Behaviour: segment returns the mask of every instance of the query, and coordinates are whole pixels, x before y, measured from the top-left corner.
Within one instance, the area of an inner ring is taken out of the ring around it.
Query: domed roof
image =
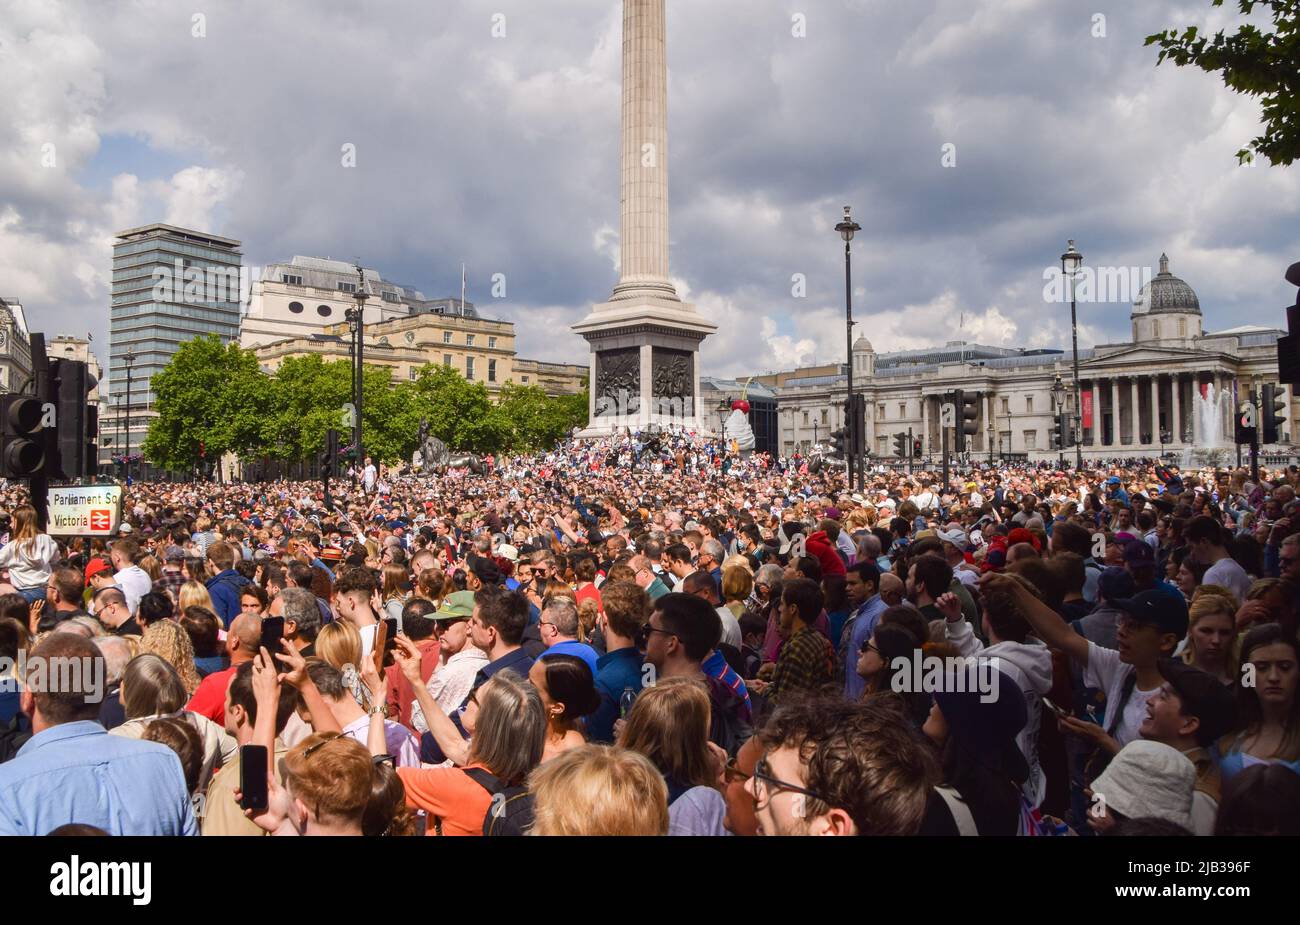
[[[875,352],[871,344],[865,336],[860,336],[853,344],[853,352]]]
[[[1192,288],[1182,279],[1173,275],[1169,270],[1169,258],[1163,253],[1160,258],[1160,271],[1149,283],[1143,286],[1134,305],[1134,313],[1201,313],[1198,297]]]

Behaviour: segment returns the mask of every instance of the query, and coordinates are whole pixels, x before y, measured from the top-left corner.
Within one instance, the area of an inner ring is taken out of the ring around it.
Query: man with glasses
[[[645,662],[655,669],[647,680],[652,682],[671,677],[683,677],[704,682],[708,688],[711,704],[710,740],[733,756],[750,734],[750,711],[741,695],[726,683],[708,674],[701,665],[719,645],[722,634],[721,622],[716,611],[700,597],[682,593],[668,593],[654,602],[654,610],[639,635],[638,642],[645,652]]]
[[[81,616],[89,616],[82,606],[84,591],[84,583],[81,572],[72,568],[62,567],[53,569],[46,585],[46,608],[42,615],[39,630],[43,632],[66,620]]]
[[[119,636],[142,636],[142,630],[127,605],[126,596],[122,589],[115,587],[107,587],[98,592],[94,599],[95,615],[111,634]]]
[[[913,835],[919,830],[940,775],[935,755],[900,709],[887,703],[855,704],[836,696],[796,697],[776,710],[757,737],[763,749],[745,786],[753,800],[758,835]]]

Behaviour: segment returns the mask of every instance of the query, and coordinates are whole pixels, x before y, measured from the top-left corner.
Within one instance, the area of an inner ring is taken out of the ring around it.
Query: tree
[[[477,452],[498,451],[506,443],[499,417],[495,414],[485,383],[467,381],[452,367],[436,364],[427,364],[418,371],[416,380],[412,383],[416,428],[421,418],[428,417],[432,434],[445,442],[450,449]],[[412,430],[412,446],[416,434]]]
[[[152,376],[150,386],[156,397],[154,406],[158,415],[151,423],[141,451],[152,463],[165,469],[187,471],[204,460],[214,461],[227,452],[248,454],[261,446],[262,419],[271,407],[272,397],[269,378],[261,371],[254,354],[233,342],[225,346],[214,333],[182,343],[165,368]]]
[[[1159,44],[1158,65],[1167,59],[1179,66],[1193,65],[1207,72],[1221,72],[1225,85],[1236,91],[1261,98],[1265,131],[1236,153],[1240,162],[1250,162],[1257,155],[1265,155],[1273,164],[1288,165],[1300,157],[1300,2],[1296,0],[1236,0],[1241,15],[1250,15],[1259,5],[1270,9],[1274,31],[1264,32],[1252,24],[1241,25],[1235,33],[1227,36],[1222,30],[1211,39],[1201,36],[1197,26],[1188,27],[1180,35],[1174,28],[1148,36],[1145,45]],[[1212,6],[1222,6],[1225,0],[1212,0]]]
[[[503,446],[514,452],[531,452],[550,449],[570,434],[573,428],[587,423],[588,397],[585,389],[577,395],[550,397],[537,385],[520,386],[508,381],[502,388],[497,406],[492,410],[503,436]]]

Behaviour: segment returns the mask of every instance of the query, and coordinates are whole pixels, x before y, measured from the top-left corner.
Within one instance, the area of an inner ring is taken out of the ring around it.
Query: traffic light
[[[1261,406],[1259,411],[1262,416],[1262,444],[1277,444],[1281,439],[1282,427],[1287,421],[1287,407],[1289,402],[1284,389],[1273,384],[1267,384],[1262,387]]]
[[[87,403],[87,395],[96,384],[85,362],[68,359],[52,359],[49,363],[49,400],[56,405],[56,425],[52,434],[48,434],[46,448],[51,478],[72,480],[93,476],[96,468],[97,447],[94,441],[97,430],[97,409]]]
[[[894,455],[900,458],[905,458],[909,455],[908,436],[905,432],[901,432],[893,434],[894,446]]]
[[[866,399],[865,395],[859,393],[852,396],[848,406],[849,438],[849,448],[854,458],[859,458],[869,452],[866,443],[865,415]]]
[[[913,458],[920,458],[922,454],[922,442],[921,438],[917,438],[914,440],[913,451]]]
[[[1059,412],[1054,419],[1054,425],[1051,448],[1058,450],[1064,449],[1066,445],[1065,430],[1065,415]]]
[[[327,480],[336,476],[339,450],[338,431],[334,429],[328,429],[326,436],[326,446],[320,457],[320,467],[322,480]]]
[[[1255,411],[1247,408],[1250,403],[1248,400],[1239,403],[1234,420],[1234,442],[1239,445],[1251,445],[1255,442],[1256,429],[1254,418]]]
[[[43,403],[36,397],[12,394],[0,395],[0,476],[11,479],[28,478],[43,471],[46,461]]]
[[[832,432],[830,436],[831,449],[829,455],[831,458],[840,459],[845,459],[849,451],[849,429],[845,427]]]
[[[1284,384],[1300,385],[1300,293],[1298,293],[1295,304],[1287,307],[1287,320],[1288,334],[1278,338],[1277,343],[1279,381]],[[1288,267],[1285,276],[1290,285],[1300,287],[1300,261]]]
[[[957,441],[958,445],[958,452],[964,452],[967,444],[967,438],[972,437],[978,433],[979,404],[980,396],[978,392],[965,392],[958,389],[957,396],[957,404],[959,416]]]

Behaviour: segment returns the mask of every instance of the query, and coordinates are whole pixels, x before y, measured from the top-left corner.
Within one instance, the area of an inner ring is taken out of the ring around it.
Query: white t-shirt
[[[1103,690],[1106,696],[1106,710],[1103,727],[1110,728],[1113,717],[1113,711],[1120,702],[1127,679],[1135,670],[1132,665],[1122,662],[1118,650],[1101,647],[1089,640],[1088,664],[1084,674],[1085,684]],[[1160,686],[1144,692],[1135,686],[1123,710],[1122,716],[1112,735],[1122,745],[1138,739],[1140,726],[1145,719],[1147,702],[1159,692]]]
[[[132,615],[136,614],[141,598],[152,590],[152,582],[147,573],[134,564],[114,574],[115,583],[123,590],[127,605]]]
[[[53,566],[59,559],[57,544],[51,537],[45,534],[39,534],[29,541],[19,542],[8,542],[0,551],[0,567],[7,566],[9,570],[10,583],[20,589],[43,588],[50,576]]]
[[[357,628],[362,642],[362,657],[365,658],[370,656],[373,652],[378,623]]]
[[[715,608],[722,622],[722,636],[720,641],[740,649],[742,645],[742,635],[738,620],[726,605]]]
[[[1205,573],[1202,581],[1202,585],[1219,585],[1225,587],[1235,595],[1239,602],[1244,602],[1249,591],[1252,581],[1241,565],[1230,557],[1225,557],[1212,565]]]

